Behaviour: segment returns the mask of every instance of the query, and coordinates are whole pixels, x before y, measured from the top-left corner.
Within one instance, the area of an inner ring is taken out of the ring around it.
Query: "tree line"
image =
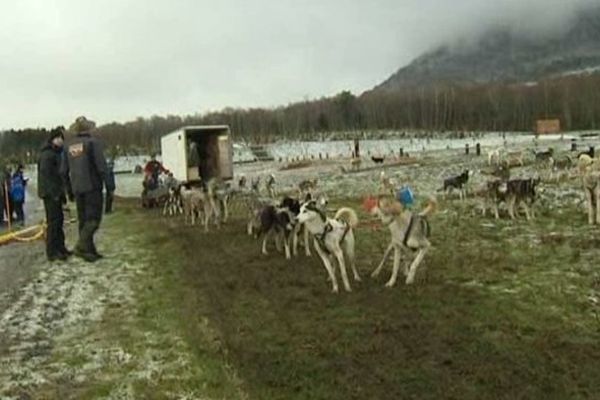
[[[563,130],[592,130],[600,128],[600,74],[559,77],[529,84],[514,84],[496,83],[466,86],[448,83],[427,87],[409,88],[392,92],[372,91],[356,96],[346,90],[334,96],[310,101],[303,101],[272,109],[256,108],[227,108],[217,112],[185,116],[154,116],[123,123],[109,123],[98,128],[98,134],[103,138],[111,154],[145,154],[160,149],[160,136],[186,125],[226,124],[230,126],[237,142],[264,143],[282,139],[293,140],[351,137],[360,133],[375,135],[382,130],[418,132],[423,135],[433,132],[454,131],[532,131],[537,119],[560,118]],[[0,156],[23,160],[34,157],[48,133],[46,129],[7,130],[0,137]]]

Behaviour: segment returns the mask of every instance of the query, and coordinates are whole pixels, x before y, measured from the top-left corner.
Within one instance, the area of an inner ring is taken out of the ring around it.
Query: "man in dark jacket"
[[[63,229],[64,221],[63,211],[62,207],[66,202],[66,197],[63,182],[60,171],[64,138],[64,127],[59,127],[50,131],[50,135],[47,142],[41,150],[38,163],[38,196],[43,200],[46,216],[47,227],[46,244],[46,254],[49,261],[66,260],[72,253],[65,248],[65,238]]]
[[[103,204],[103,187],[106,180],[107,167],[102,142],[89,134],[95,127],[95,123],[83,117],[78,117],[70,129],[77,135],[67,143],[61,169],[61,173],[70,199],[74,199],[77,207],[79,230],[79,239],[74,251],[75,255],[89,262],[94,262],[103,257],[97,252],[94,242],[94,234],[98,230],[102,218]]]
[[[110,160],[107,164],[107,170],[106,183],[105,181],[106,187],[105,212],[107,214],[112,213],[112,207],[114,196],[114,191],[116,190],[116,186],[114,170],[114,160]]]

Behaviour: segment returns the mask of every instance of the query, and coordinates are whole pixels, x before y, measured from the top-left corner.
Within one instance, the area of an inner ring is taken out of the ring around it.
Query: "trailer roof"
[[[179,129],[188,130],[201,130],[199,129],[205,130],[203,129],[210,130],[216,130],[229,129],[229,125],[200,125],[196,126],[186,126]]]
[[[229,131],[230,127],[227,125],[194,125],[192,126],[183,126],[176,130],[163,135],[163,137],[183,131]]]

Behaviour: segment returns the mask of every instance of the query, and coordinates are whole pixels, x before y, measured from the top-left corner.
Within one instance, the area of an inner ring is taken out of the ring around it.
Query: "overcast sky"
[[[78,115],[84,114],[101,123],[130,120],[140,116],[201,113],[226,107],[275,106],[305,99],[331,95],[347,88],[357,94],[381,82],[401,66],[441,42],[461,36],[471,37],[487,27],[501,22],[530,33],[564,26],[577,6],[593,0],[216,0],[0,0],[0,129],[44,126],[67,125]]]

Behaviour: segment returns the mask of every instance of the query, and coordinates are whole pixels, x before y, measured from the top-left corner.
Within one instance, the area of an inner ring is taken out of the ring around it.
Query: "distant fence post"
[[[575,139],[572,139],[571,144],[571,151],[575,152],[576,150],[577,152],[577,143]]]
[[[479,156],[481,155],[481,147],[480,143],[477,143],[476,146],[476,155]]]
[[[400,157],[403,157],[404,155],[404,149],[402,148],[400,148],[399,153]]]
[[[465,154],[468,155],[469,155],[469,146],[468,142],[465,146]]]
[[[589,149],[589,153],[590,157],[595,158],[595,146],[590,146]]]

